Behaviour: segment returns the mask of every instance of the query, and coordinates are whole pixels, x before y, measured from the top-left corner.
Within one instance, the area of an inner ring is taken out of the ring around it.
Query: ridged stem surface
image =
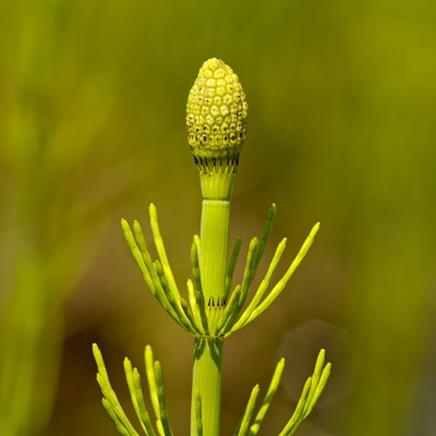
[[[211,315],[213,311],[221,309],[216,306],[225,293],[225,284],[228,241],[229,215],[230,210],[229,201],[209,199],[204,199],[202,203],[201,231],[200,236],[200,261],[201,279],[208,315]],[[191,436],[197,436],[195,409],[195,402],[199,395],[201,402],[201,409],[203,428],[203,436],[218,436],[220,432],[221,398],[221,380],[223,349],[222,340],[206,337],[195,339],[193,374],[191,418]],[[208,316],[209,319],[216,318],[212,316]]]

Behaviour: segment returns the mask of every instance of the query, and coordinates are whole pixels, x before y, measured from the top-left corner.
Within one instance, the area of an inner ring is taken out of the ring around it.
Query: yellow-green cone
[[[246,135],[246,122],[248,106],[245,95],[238,77],[229,66],[219,59],[211,58],[202,65],[193,86],[190,91],[187,104],[187,113],[186,122],[188,133],[188,139],[194,158],[205,159],[229,159],[237,161]]]

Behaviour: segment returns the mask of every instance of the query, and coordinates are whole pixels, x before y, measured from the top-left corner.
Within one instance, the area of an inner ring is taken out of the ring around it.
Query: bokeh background
[[[165,316],[148,292],[121,236],[119,217],[139,218],[146,227],[148,202],[156,202],[166,242],[179,284],[189,276],[189,252],[192,234],[198,232],[200,208],[199,185],[185,137],[184,120],[187,93],[202,62],[212,56],[223,58],[240,76],[250,104],[248,137],[241,161],[232,210],[232,235],[241,234],[245,241],[259,233],[270,202],[278,203],[278,216],[267,258],[283,235],[289,236],[288,262],[315,220],[323,224],[315,245],[281,299],[253,325],[229,339],[225,347],[222,435],[232,434],[251,388],[258,381],[265,389],[275,362],[284,354],[289,366],[262,434],[275,435],[293,409],[296,396],[320,347],[326,347],[335,371],[319,407],[298,434],[304,436],[427,436],[436,434],[435,254],[436,144],[436,3],[430,0],[400,1],[387,0],[352,2],[337,0],[205,1],[17,0],[0,2],[0,338],[0,434],[6,436],[92,436],[116,434],[101,407],[90,348],[93,341],[100,343],[115,387],[130,412],[121,361],[126,354],[141,367],[144,344],[151,343],[164,368],[171,418],[177,435],[188,435],[192,350],[192,340]]]

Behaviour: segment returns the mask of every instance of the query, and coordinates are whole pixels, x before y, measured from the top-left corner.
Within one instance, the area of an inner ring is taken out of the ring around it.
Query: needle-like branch
[[[221,336],[222,334],[224,337],[225,334],[232,325],[239,313],[239,310],[238,310],[241,293],[241,285],[238,284],[232,292],[229,300],[218,324],[217,329],[217,335]]]
[[[252,391],[243,416],[233,436],[248,436],[257,435],[276,393],[282,376],[285,364],[285,360],[282,358],[277,364],[267,391],[258,412],[255,417],[252,423],[252,419],[259,391],[259,385],[255,386]]]
[[[261,406],[255,418],[254,423],[250,427],[249,435],[257,435],[262,424],[274,398],[280,383],[285,365],[285,360],[283,357],[277,364],[268,389]]]
[[[201,318],[202,325],[205,332],[209,332],[208,319],[206,311],[206,306],[204,298],[204,294],[202,285],[200,267],[199,257],[200,245],[200,239],[198,235],[194,235],[193,241],[191,249],[191,256],[193,275],[194,288],[195,298],[197,303]]]
[[[139,372],[137,368],[133,368],[129,359],[125,357],[124,364],[124,368],[127,382],[131,399],[135,412],[143,430],[146,436],[155,436],[156,434],[152,426],[148,410],[146,408],[142,390]]]
[[[161,365],[159,361],[154,361],[154,370],[158,396],[160,413],[160,421],[161,421],[165,436],[172,436],[173,434],[169,421],[168,412],[165,395],[163,378],[163,374]]]
[[[295,271],[298,267],[304,258],[310,248],[319,229],[319,223],[317,223],[312,229],[308,236],[304,242],[300,250],[288,269],[284,275],[277,283],[266,297],[252,312],[245,324],[251,322],[264,312],[275,300],[281,293],[292,276]]]
[[[127,417],[111,385],[102,355],[97,345],[93,344],[92,348],[98,371],[97,374],[97,381],[101,389],[103,396],[102,402],[104,407],[120,433],[127,436],[139,436]]]
[[[248,250],[244,272],[243,277],[241,288],[241,293],[238,304],[238,312],[242,309],[248,294],[250,285],[252,281],[256,271],[257,253],[259,246],[259,241],[257,237],[251,239]]]
[[[191,279],[188,279],[187,284],[189,305],[191,312],[193,320],[193,324],[197,331],[202,335],[207,335],[203,325],[203,322],[197,299],[195,294],[194,285]]]
[[[122,218],[121,224],[125,238],[132,254],[138,265],[142,273],[144,279],[146,283],[153,295],[158,301],[167,313],[183,328],[194,334],[196,333],[190,324],[185,321],[184,317],[180,315],[180,310],[175,301],[173,296],[166,285],[167,281],[163,274],[162,267],[160,267],[160,274],[158,274],[159,262],[153,262],[145,241],[145,239],[139,222],[135,220],[133,225],[134,233],[132,231],[127,221]]]
[[[272,229],[276,214],[276,206],[274,202],[268,210],[267,215],[262,234],[260,240],[258,249],[256,253],[256,256],[254,268],[256,269],[264,253],[266,245],[269,239]]]
[[[256,405],[257,399],[260,389],[258,384],[253,387],[242,417],[237,429],[234,434],[234,436],[245,436],[247,435],[253,413]]]
[[[331,372],[331,363],[325,364],[325,350],[322,349],[318,355],[314,371],[312,376],[308,378],[304,386],[295,410],[292,416],[280,433],[279,436],[289,436],[293,435],[299,426],[310,414],[317,402],[325,387]]]
[[[252,299],[247,307],[244,311],[241,316],[235,324],[227,335],[233,333],[243,327],[250,316],[261,300],[265,293],[271,281],[272,276],[275,271],[284,251],[286,247],[286,238],[284,238],[278,246],[265,276],[261,282]]]
[[[190,326],[193,331],[195,330],[190,321],[183,311],[180,294],[171,269],[166,252],[162,237],[160,232],[156,207],[153,203],[151,203],[149,209],[150,222],[155,245],[167,282],[168,282],[169,292],[172,295],[179,310],[178,312],[185,324]]]
[[[240,252],[241,244],[241,237],[237,236],[235,240],[233,245],[231,254],[227,269],[226,282],[226,288],[224,296],[225,300],[227,300],[229,294],[232,286],[233,277],[238,257]]]

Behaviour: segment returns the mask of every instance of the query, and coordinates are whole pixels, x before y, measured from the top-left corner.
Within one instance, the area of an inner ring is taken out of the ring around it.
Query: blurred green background
[[[298,433],[302,436],[424,436],[436,434],[435,260],[436,138],[436,3],[430,0],[349,2],[340,0],[203,1],[3,0],[0,4],[0,434],[6,436],[51,435],[64,436],[115,434],[101,406],[90,346],[96,340],[103,350],[115,388],[129,405],[122,369],[122,358],[127,354],[140,366],[144,344],[151,343],[164,368],[170,412],[176,434],[188,435],[192,350],[192,340],[164,315],[147,290],[122,238],[119,217],[146,219],[146,207],[151,200],[157,204],[168,249],[179,284],[188,278],[190,240],[199,227],[200,197],[197,176],[185,138],[184,120],[186,96],[202,62],[212,56],[223,58],[240,75],[250,106],[248,136],[234,193],[232,235],[241,234],[245,241],[260,231],[267,207],[274,200],[279,207],[272,243],[287,235],[289,261],[312,224],[319,219],[322,224],[319,238],[280,301],[254,325],[231,338],[225,346],[223,435],[228,435],[236,425],[251,387],[258,381],[265,388],[276,360],[285,354],[289,365],[263,434],[276,434],[287,418],[318,348],[326,346],[335,372],[319,408]]]

